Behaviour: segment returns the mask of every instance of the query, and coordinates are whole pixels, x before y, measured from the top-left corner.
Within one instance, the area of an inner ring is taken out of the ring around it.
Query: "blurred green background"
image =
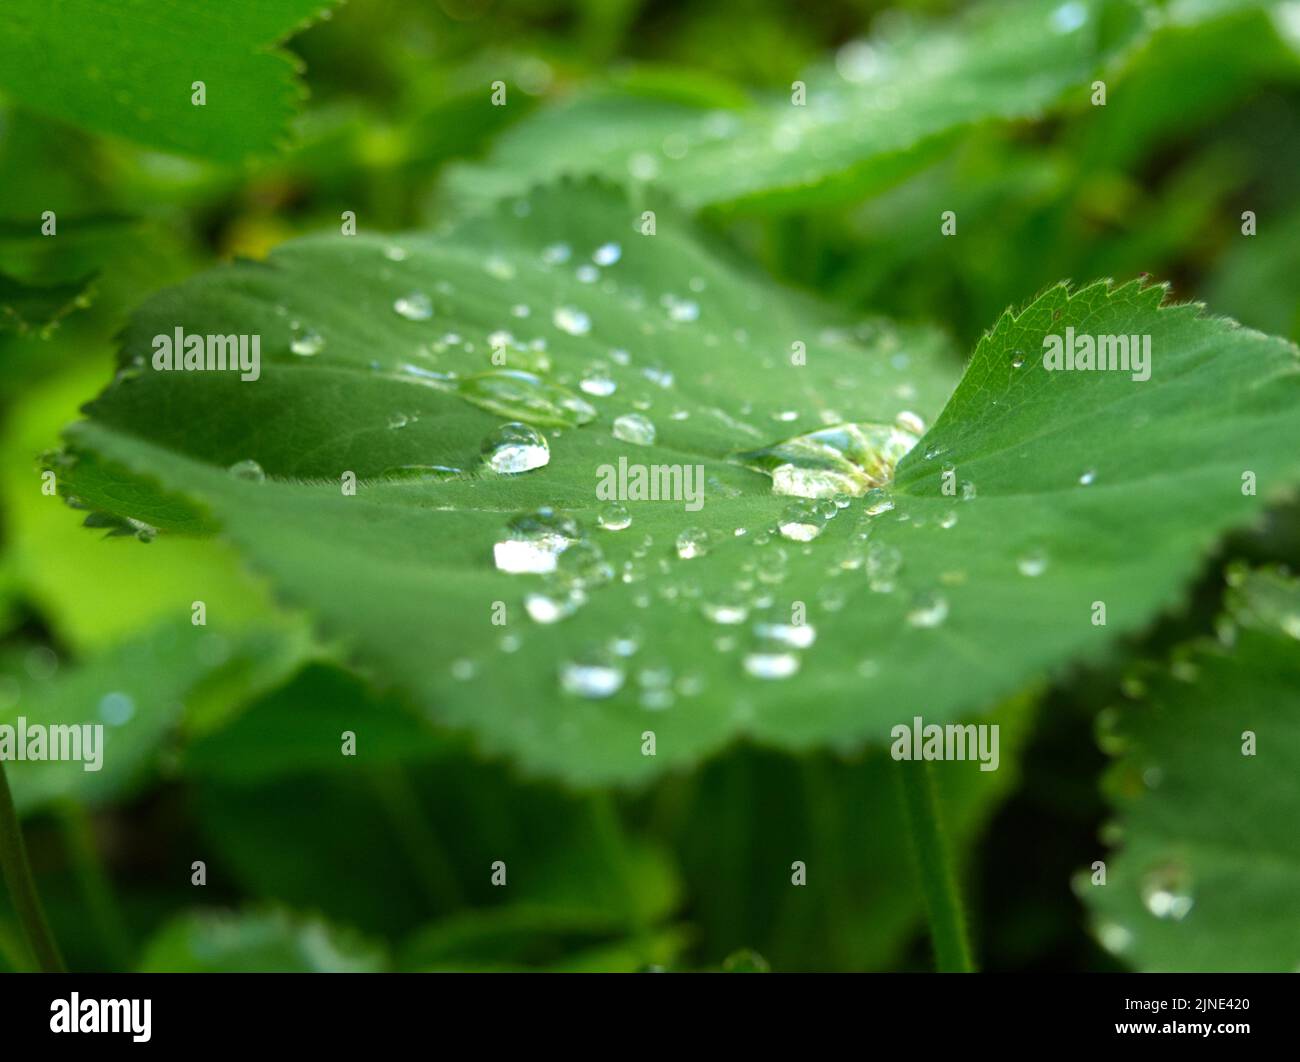
[[[0,101],[0,346],[4,424],[0,447],[0,720],[99,704],[126,691],[141,728],[129,759],[97,779],[11,771],[36,875],[70,966],[81,969],[648,968],[927,969],[930,961],[894,779],[881,755],[791,757],[745,747],[637,793],[575,794],[527,781],[418,721],[368,676],[350,671],[217,540],[112,536],[80,526],[86,515],[41,492],[39,457],[115,371],[114,337],[144,296],[221,261],[257,257],[296,234],[336,230],[341,211],[354,210],[369,231],[437,226],[457,209],[440,181],[446,163],[480,156],[508,126],[588,83],[727,106],[790,82],[900,9],[945,19],[962,5],[837,3],[442,0],[353,0],[289,39],[308,92],[286,150],[240,167],[171,156]],[[866,312],[940,324],[966,351],[998,314],[1058,280],[1148,274],[1173,281],[1173,293],[1265,331],[1300,339],[1300,21],[1295,5],[1169,4],[1165,23],[1122,62],[1104,109],[1079,99],[1035,120],[977,126],[908,178],[859,201],[775,219],[705,216],[717,235],[790,285]],[[1118,654],[1111,668],[1029,693],[1004,709],[1004,743],[1026,748],[996,776],[945,776],[944,800],[960,851],[977,946],[985,969],[1118,969],[1090,935],[1070,877],[1104,852],[1104,813],[1092,721],[1143,659],[1209,624],[1219,604],[1218,560],[1209,560],[1195,609]],[[1224,551],[1265,561],[1296,558],[1295,513],[1281,512]],[[364,762],[340,758],[337,739],[360,708],[375,720]],[[14,920],[0,903],[0,969],[30,966]],[[958,240],[942,240],[936,205],[982,219]],[[185,638],[194,597],[224,615],[222,628]],[[499,78],[513,86],[510,107],[487,106],[488,85]],[[43,211],[57,212],[61,238],[47,241],[38,229]],[[790,888],[793,860],[811,868],[808,890]],[[493,888],[490,865],[508,863],[510,887]],[[1256,212],[1260,235],[1242,238],[1242,211]],[[193,861],[206,863],[207,885],[191,885]]]

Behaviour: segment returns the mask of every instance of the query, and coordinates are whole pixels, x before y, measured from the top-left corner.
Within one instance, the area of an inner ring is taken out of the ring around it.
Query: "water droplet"
[[[624,530],[632,524],[632,517],[627,506],[618,502],[611,502],[602,507],[598,515],[598,523],[603,529],[611,531],[619,531]]]
[[[1097,925],[1097,932],[1098,940],[1104,948],[1114,954],[1120,954],[1126,952],[1132,944],[1132,933],[1124,927],[1112,922],[1105,922]]]
[[[561,553],[557,560],[557,577],[560,585],[566,588],[577,588],[583,590],[610,582],[614,576],[613,568],[606,560],[600,547],[593,542],[584,539],[574,543]]]
[[[516,270],[513,264],[502,256],[493,254],[485,260],[484,267],[486,272],[497,280],[508,281],[514,278],[516,274]]]
[[[1088,11],[1085,5],[1079,0],[1069,0],[1052,11],[1050,18],[1050,23],[1053,30],[1059,34],[1066,34],[1074,32],[1084,25],[1088,17]]]
[[[497,428],[484,439],[481,449],[485,462],[492,471],[501,474],[517,474],[545,466],[550,460],[549,446],[544,435],[536,429],[519,422],[510,422]]]
[[[1194,905],[1190,874],[1182,864],[1171,862],[1156,867],[1146,873],[1141,880],[1140,889],[1143,902],[1149,912],[1157,918],[1176,921],[1183,921]]]
[[[265,473],[261,465],[254,460],[249,459],[237,462],[229,467],[228,471],[230,475],[237,479],[260,483],[265,481]]]
[[[1087,486],[1093,484],[1096,479],[1096,470],[1088,469],[1079,476],[1078,483],[1083,486]]]
[[[297,355],[306,357],[318,355],[325,345],[323,337],[315,330],[308,329],[294,332],[290,342],[290,350]]]
[[[902,411],[897,415],[895,422],[896,426],[905,432],[919,437],[925,433],[925,424],[923,419],[916,413],[912,411]]]
[[[782,537],[792,541],[805,542],[811,541],[820,535],[826,524],[825,517],[820,514],[812,503],[807,500],[790,504],[783,512],[778,523],[778,529]]]
[[[880,488],[873,488],[865,494],[864,514],[868,517],[875,517],[895,509],[895,503],[886,491]]]
[[[466,377],[456,384],[456,393],[479,408],[519,421],[555,427],[575,427],[588,423],[596,417],[596,410],[589,402],[560,386],[544,381],[534,374],[518,370],[499,370]]]
[[[541,257],[542,262],[547,265],[563,264],[568,261],[571,256],[571,248],[565,243],[556,243],[547,246],[542,250]]]
[[[816,628],[811,624],[806,623],[800,624],[769,622],[755,623],[754,632],[758,638],[775,645],[790,649],[806,649],[814,644],[816,637]]]
[[[770,965],[762,955],[751,949],[740,949],[727,956],[722,965],[723,973],[765,973],[770,972]]]
[[[971,481],[963,481],[960,486],[961,492],[961,500],[967,502],[975,500],[977,496],[977,490],[975,484]]]
[[[110,726],[120,726],[126,723],[134,716],[136,708],[134,700],[130,695],[120,691],[113,691],[103,695],[99,702],[98,711],[100,717],[104,723]]]
[[[592,256],[593,262],[602,267],[607,267],[615,264],[620,260],[622,252],[621,246],[613,241],[602,245],[595,250]]]
[[[958,523],[958,514],[954,511],[949,511],[942,516],[939,522],[939,526],[944,529],[950,529]]]
[[[696,301],[687,299],[680,299],[672,295],[666,295],[664,299],[664,304],[667,309],[669,318],[676,322],[693,322],[699,319],[700,313],[700,307]]]
[[[625,671],[617,658],[606,649],[602,647],[588,650],[573,660],[565,662],[561,667],[560,676],[562,688],[568,693],[588,699],[608,698],[622,688],[625,680]]]
[[[1018,558],[1016,563],[1018,571],[1023,575],[1029,577],[1036,577],[1042,575],[1048,567],[1049,557],[1045,550],[1035,547]]]
[[[777,680],[791,677],[799,671],[800,659],[797,653],[778,647],[763,647],[747,652],[743,660],[744,671],[753,677],[768,680]]]
[[[585,593],[575,588],[567,591],[559,592],[552,590],[532,592],[525,596],[525,610],[534,622],[545,625],[550,625],[573,614],[586,600]]]
[[[634,445],[645,446],[652,445],[656,439],[656,427],[650,419],[639,413],[622,414],[613,421],[612,432],[614,437]]]
[[[430,319],[433,315],[433,305],[428,295],[420,292],[413,292],[396,299],[393,305],[394,310],[403,318],[413,321],[422,321]]]
[[[710,546],[710,535],[707,530],[700,528],[689,528],[684,530],[677,536],[675,546],[678,557],[685,559],[693,559],[703,556],[708,553]]]
[[[535,512],[516,515],[507,524],[503,535],[494,545],[494,560],[498,570],[510,573],[531,573],[542,574],[556,571],[558,556],[581,538],[581,530],[571,517],[559,515],[548,507]]]
[[[553,312],[552,319],[555,326],[569,335],[580,336],[588,334],[591,328],[591,321],[589,315],[571,306],[558,306]]]
[[[439,465],[412,465],[393,466],[383,471],[382,477],[393,480],[441,480],[463,474],[464,470],[456,467]]]
[[[399,411],[391,414],[388,419],[387,424],[390,429],[399,429],[406,426],[410,420],[407,414]]]
[[[616,392],[617,384],[610,375],[608,367],[598,363],[587,368],[584,372],[579,385],[583,392],[596,397],[607,397]]]
[[[1020,350],[1016,350],[1013,354],[1011,362],[1012,366],[1017,369],[1023,367],[1025,360],[1024,352]]]
[[[397,245],[388,245],[383,248],[383,255],[387,260],[397,262],[404,261],[408,255],[405,249]]]
[[[740,595],[732,594],[718,596],[702,603],[701,609],[705,617],[711,622],[722,625],[737,625],[743,623],[749,615],[749,607]]]
[[[450,669],[453,678],[459,681],[467,681],[473,678],[477,671],[474,661],[466,658],[458,658],[452,662]]]
[[[909,624],[917,628],[934,628],[940,626],[947,618],[949,609],[948,600],[942,595],[931,590],[915,595],[906,617]]]
[[[896,464],[918,441],[917,435],[896,425],[850,424],[835,425],[779,442],[771,446],[734,455],[735,459],[747,467],[771,475],[774,493],[811,498],[832,497],[837,494],[860,496],[869,490],[888,484],[892,479]]]

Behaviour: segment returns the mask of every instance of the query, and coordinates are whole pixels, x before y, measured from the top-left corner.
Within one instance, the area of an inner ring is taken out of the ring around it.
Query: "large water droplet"
[[[557,514],[548,507],[532,513],[519,514],[509,521],[502,536],[494,545],[494,560],[498,570],[511,573],[534,573],[541,574],[556,571],[558,556],[582,537],[576,522],[570,517]]]
[[[510,422],[496,429],[483,440],[482,449],[485,462],[492,471],[501,474],[517,474],[545,466],[549,462],[550,452],[545,435],[530,426],[519,422]]]
[[[809,500],[793,503],[783,511],[778,524],[778,530],[783,537],[789,540],[803,542],[811,541],[820,535],[826,524],[826,519]]]
[[[615,437],[625,442],[641,446],[648,446],[654,444],[656,437],[656,429],[652,421],[640,413],[628,413],[617,417],[613,422],[612,433]]]
[[[478,407],[500,415],[524,422],[557,427],[575,427],[589,422],[596,417],[596,409],[585,400],[562,387],[545,381],[530,373],[517,370],[499,370],[466,377],[456,384],[456,393]]]
[[[599,266],[606,267],[613,265],[619,261],[622,253],[621,246],[613,241],[602,245],[596,249],[592,256],[593,261]]]
[[[396,299],[393,306],[396,313],[407,320],[416,321],[422,321],[430,319],[433,315],[433,305],[428,295],[420,292],[412,292]]]
[[[895,425],[850,423],[836,425],[785,440],[768,447],[736,454],[735,459],[748,467],[772,476],[774,493],[811,498],[828,498],[841,493],[858,497],[870,489],[888,484],[892,479],[896,464],[918,441],[919,435]]]

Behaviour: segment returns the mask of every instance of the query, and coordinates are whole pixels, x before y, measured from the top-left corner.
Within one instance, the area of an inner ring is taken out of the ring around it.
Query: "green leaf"
[[[94,275],[89,275],[66,284],[33,285],[0,272],[0,336],[6,333],[24,335],[34,331],[43,337],[48,335],[59,322],[70,313],[89,304]]]
[[[297,60],[273,46],[331,5],[331,0],[234,0],[220,5],[184,0],[122,0],[109,7],[94,0],[12,0],[5,6],[6,32],[0,40],[0,89],[37,111],[164,150],[231,163],[280,147],[303,91],[296,79]],[[205,83],[206,104],[192,104],[193,82]]]
[[[1105,654],[1111,634],[1136,630],[1173,604],[1214,539],[1300,475],[1293,440],[1300,415],[1296,349],[1185,306],[1161,308],[1163,287],[1054,287],[985,336],[939,421],[898,466],[892,511],[877,497],[854,501],[811,543],[771,535],[792,501],[734,456],[836,422],[888,424],[903,410],[932,418],[949,386],[940,346],[929,333],[878,325],[854,333],[818,306],[761,282],[703,249],[688,227],[669,216],[654,238],[626,234],[636,211],[608,189],[590,186],[539,191],[521,219],[511,207],[438,238],[403,238],[399,262],[378,241],[343,237],[288,244],[266,264],[212,272],[149,303],[126,335],[125,359],[144,357],[155,334],[261,332],[265,356],[258,382],[227,373],[137,371],[109,390],[70,434],[72,444],[201,502],[251,560],[380,672],[412,692],[434,720],[470,732],[489,753],[509,753],[527,768],[584,784],[633,779],[694,762],[743,734],[786,749],[887,742],[892,727],[920,712],[939,722],[986,707],[1075,658]],[[488,369],[488,335],[502,329],[547,344],[553,385],[569,389],[598,360],[617,386],[586,426],[553,432],[548,466],[512,477],[483,469],[480,445],[505,419],[431,374]],[[495,570],[494,551],[513,515],[549,505],[577,519],[617,577],[597,586],[595,557],[577,577],[587,603],[559,623],[532,623],[524,612],[529,594],[570,602],[573,582]],[[629,530],[598,528],[597,480],[619,462],[704,466],[705,506],[695,513],[679,502],[632,502]],[[1048,372],[1039,360],[1046,336],[1072,328],[1082,334],[1150,335],[1154,367],[1147,383],[1122,372]],[[607,699],[573,695],[590,674],[572,666],[608,659],[611,637],[640,651],[594,676],[624,683]],[[574,264],[610,240],[622,241],[622,259],[595,285],[574,277]],[[612,435],[614,418],[638,412],[654,418],[658,441],[641,447]],[[407,321],[392,306],[413,291],[432,296],[433,318]],[[289,352],[292,320],[324,340],[311,358]],[[465,468],[462,475],[391,478],[385,471],[413,465]],[[693,558],[677,539],[696,527],[710,533],[709,551]],[[251,458],[266,471],[265,483],[230,475],[226,468]],[[1260,496],[1242,494],[1242,471],[1257,475]],[[339,490],[344,471],[359,477],[355,498]],[[644,731],[656,733],[657,755],[643,755]],[[806,365],[789,356],[792,342],[807,343]],[[797,683],[764,678],[801,666]],[[1093,625],[1096,601],[1107,606],[1108,625]],[[575,259],[555,264],[561,238]]]
[[[448,180],[452,194],[464,202],[482,202],[525,191],[534,184],[563,175],[596,174],[624,181],[656,183],[690,206],[727,205],[758,209],[787,209],[811,201],[843,200],[893,182],[930,160],[954,134],[984,121],[1035,118],[1074,87],[1079,105],[1086,103],[1085,81],[1123,47],[1139,37],[1144,21],[1140,6],[1123,0],[1023,0],[982,6],[947,24],[895,20],[887,33],[842,47],[836,61],[805,73],[806,103],[796,105],[790,92],[738,110],[711,109],[674,100],[597,91],[538,115],[504,134],[484,164],[454,170]]]
[[[284,685],[250,705],[233,720],[192,742],[182,753],[181,769],[188,777],[206,777],[242,783],[257,782],[310,770],[353,770],[355,761],[341,753],[343,733],[352,731],[367,765],[402,763],[431,757],[446,750],[450,743],[391,699],[382,699],[370,693],[360,679],[336,668],[313,663]]]
[[[1232,623],[1222,629],[1227,644],[1204,641],[1179,654],[1172,667],[1153,676],[1139,702],[1103,716],[1103,745],[1118,758],[1106,781],[1117,815],[1118,854],[1108,860],[1106,885],[1092,885],[1089,873],[1081,873],[1079,890],[1092,909],[1097,936],[1122,960],[1144,971],[1293,971],[1300,967],[1300,840],[1295,783],[1300,767],[1300,581],[1258,571],[1244,578],[1232,593]],[[1247,755],[1247,734],[1253,735],[1254,751]]]
[[[7,764],[16,807],[24,815],[65,797],[99,805],[131,792],[158,766],[167,739],[184,728],[189,714],[218,688],[225,712],[280,678],[300,658],[304,648],[282,630],[264,628],[233,634],[190,625],[188,621],[171,621],[48,676],[19,675],[15,667],[4,668],[18,695],[0,707],[0,722],[16,735],[42,729],[48,743],[54,727],[101,726],[101,737],[82,750],[82,760],[17,760]]]
[[[382,948],[350,931],[335,927],[317,918],[296,915],[278,909],[270,911],[198,911],[176,917],[159,930],[147,946],[138,968],[140,972],[209,973],[271,972],[309,973],[330,972],[364,973],[385,971],[389,963]]]

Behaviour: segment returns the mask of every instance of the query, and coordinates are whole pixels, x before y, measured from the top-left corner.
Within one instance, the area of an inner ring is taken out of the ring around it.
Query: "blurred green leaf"
[[[95,0],[10,0],[5,9],[6,32],[0,40],[0,88],[38,111],[168,151],[232,163],[277,149],[303,92],[295,78],[296,60],[273,46],[330,7],[332,0],[226,0],[222,5],[183,0],[121,0],[109,6]],[[192,104],[193,82],[205,83],[206,105]]]
[[[1171,668],[1152,675],[1139,701],[1103,717],[1103,746],[1117,758],[1106,784],[1119,818],[1112,828],[1119,850],[1108,862],[1105,885],[1090,884],[1090,873],[1081,871],[1079,890],[1090,907],[1099,941],[1125,962],[1142,971],[1294,971],[1300,963],[1300,837],[1295,783],[1300,768],[1300,581],[1263,571],[1243,575],[1233,591],[1227,645],[1204,641],[1177,655]]]
[[[894,19],[888,34],[842,46],[834,64],[819,66],[805,74],[806,103],[796,104],[791,93],[742,110],[707,109],[662,99],[597,92],[543,113],[504,134],[484,164],[468,166],[449,175],[452,194],[461,203],[478,203],[527,191],[532,185],[564,175],[596,174],[635,184],[654,183],[691,207],[726,205],[758,210],[786,210],[813,202],[842,201],[896,181],[933,156],[953,133],[982,122],[1037,117],[1072,88],[1087,100],[1085,80],[1144,32],[1143,8],[1126,0],[1020,0],[977,8],[947,24]]]
[[[284,633],[268,629],[232,635],[174,620],[52,674],[20,670],[12,659],[5,669],[17,695],[0,706],[0,722],[12,727],[100,726],[102,737],[94,743],[100,763],[46,760],[37,762],[16,760],[7,765],[16,808],[27,814],[63,796],[98,805],[134,792],[158,765],[168,739],[183,729],[188,702],[201,697],[206,683],[227,680],[222,699],[228,710],[278,678],[299,658]]]
[[[160,929],[149,943],[138,967],[140,972],[207,973],[274,972],[307,973],[350,972],[380,972],[389,965],[382,948],[352,932],[335,927],[317,918],[275,910],[264,912],[201,911],[179,916]]]

